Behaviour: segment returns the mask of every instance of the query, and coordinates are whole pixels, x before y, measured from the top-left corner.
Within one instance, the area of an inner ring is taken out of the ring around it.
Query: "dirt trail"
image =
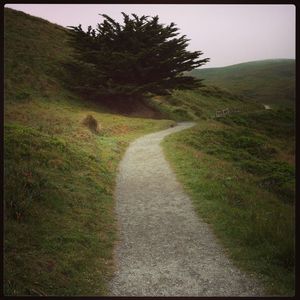
[[[190,127],[195,124],[185,122],[175,127],[139,138],[129,146],[121,163],[117,180],[116,195],[116,209],[120,227],[120,242],[115,250],[117,269],[115,276],[110,283],[111,295],[118,296],[255,296],[262,295],[262,290],[254,280],[248,277],[234,266],[225,255],[208,226],[195,213],[189,198],[184,192],[164,157],[162,150],[159,144],[164,137],[170,134]]]

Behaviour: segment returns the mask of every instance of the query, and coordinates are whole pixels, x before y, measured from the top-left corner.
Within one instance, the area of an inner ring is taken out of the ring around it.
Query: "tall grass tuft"
[[[100,133],[100,128],[101,128],[99,124],[98,123],[98,122],[93,116],[89,114],[90,115],[88,115],[84,118],[82,122],[85,126],[89,128],[91,132],[96,133]]]

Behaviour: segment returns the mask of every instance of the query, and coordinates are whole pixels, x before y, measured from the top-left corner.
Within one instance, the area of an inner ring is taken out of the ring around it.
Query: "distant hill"
[[[271,59],[267,60],[255,61],[232,65],[227,67],[213,68],[196,69],[191,72],[192,76],[203,78],[205,84],[212,84],[225,89],[231,92],[245,96],[266,104],[277,104],[287,106],[294,106],[295,100],[295,59]]]

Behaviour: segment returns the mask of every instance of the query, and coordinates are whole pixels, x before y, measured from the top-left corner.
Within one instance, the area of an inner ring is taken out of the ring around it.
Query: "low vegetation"
[[[98,295],[107,295],[107,283],[114,269],[112,250],[116,239],[116,224],[113,195],[117,167],[128,144],[138,136],[173,126],[176,122],[169,120],[154,120],[113,114],[111,108],[100,106],[98,101],[92,102],[69,91],[64,84],[67,77],[64,66],[68,65],[73,50],[69,43],[69,31],[59,26],[11,9],[5,9],[4,47],[5,51],[4,154],[4,225],[4,294],[9,295]],[[295,147],[294,113],[292,109],[280,109],[264,110],[262,103],[247,101],[247,94],[237,95],[227,90],[225,86],[218,87],[207,81],[208,85],[193,91],[176,90],[167,96],[148,95],[140,109],[143,115],[175,120],[193,120],[198,123],[196,127],[169,137],[163,144],[168,158],[181,181],[192,198],[199,216],[211,225],[228,253],[239,266],[257,275],[266,285],[270,294],[279,295],[292,295],[294,290],[294,231],[295,169],[294,165]],[[227,109],[231,112],[224,117],[216,118],[216,111]]]
[[[70,102],[63,100],[50,102],[41,98],[25,104],[21,103],[6,107],[4,135],[4,163],[5,181],[4,188],[5,210],[5,257],[4,261],[5,281],[4,287],[6,295],[103,295],[107,293],[106,283],[113,270],[112,251],[116,235],[113,194],[117,166],[128,143],[140,135],[165,128],[171,125],[172,121],[130,118],[107,114],[82,107],[74,101]],[[102,125],[101,133],[95,134],[81,122],[87,114],[92,114],[95,120]]]
[[[245,101],[243,97],[231,93],[225,90],[212,85],[207,85],[195,90],[174,90],[170,96],[149,96],[147,99],[149,105],[154,107],[167,117],[171,118],[178,121],[191,120],[197,121],[215,118],[216,111],[226,109],[244,111],[251,111],[260,110],[264,107],[260,104]]]
[[[113,262],[112,251],[116,236],[116,229],[113,194],[117,167],[124,151],[130,141],[143,134],[168,127],[175,122],[168,120],[156,120],[124,117],[108,113],[104,108],[82,99],[64,89],[59,79],[62,74],[58,72],[59,61],[67,58],[68,48],[61,47],[56,51],[56,46],[62,45],[66,37],[64,29],[43,20],[29,16],[23,13],[5,9],[5,43],[6,55],[4,129],[4,203],[5,207],[4,248],[4,295],[73,295],[107,295],[106,283],[113,271]],[[13,59],[22,55],[22,59]]]
[[[101,127],[100,126],[98,123],[98,121],[91,115],[87,115],[83,120],[82,122],[86,127],[90,129],[90,131],[96,134],[99,134],[100,132]]]
[[[268,60],[255,61],[219,68],[211,68],[195,69],[189,74],[197,77],[204,78],[207,84],[213,84],[217,86],[248,98],[248,99],[273,106],[283,106],[294,107],[295,101],[295,59],[270,59]]]
[[[113,194],[115,178],[118,163],[128,143],[139,135],[165,128],[171,125],[172,121],[159,121],[124,117],[88,110],[76,105],[75,102],[49,102],[44,99],[39,99],[30,103],[7,106],[5,113],[4,167],[5,173],[4,197],[5,201],[5,294],[14,295],[32,295],[36,294],[57,295],[102,295],[106,293],[105,285],[112,271],[112,248],[116,237]],[[90,112],[103,127],[99,135],[95,135],[80,121]]]
[[[191,196],[199,216],[211,225],[214,231],[235,263],[247,271],[255,274],[265,285],[267,293],[271,295],[293,295],[294,291],[295,222],[294,215],[295,193],[295,115],[294,110],[283,105],[267,111],[261,103],[248,101],[246,97],[231,93],[217,86],[207,85],[195,91],[175,91],[169,96],[155,96],[147,100],[150,104],[175,120],[197,120],[197,127],[168,137],[163,144],[167,157],[171,162],[179,180],[183,183],[187,191]],[[227,109],[231,112],[223,117],[216,117],[216,111]]]
[[[294,116],[291,110],[266,111],[238,114],[214,120],[201,121],[193,129],[168,137],[163,144],[166,154],[179,178],[192,198],[197,211],[200,217],[210,224],[230,255],[237,264],[249,272],[254,273],[265,283],[267,291],[270,295],[293,295],[294,291],[295,221],[294,217],[295,185],[294,148]],[[274,124],[278,125],[278,130],[274,130]]]

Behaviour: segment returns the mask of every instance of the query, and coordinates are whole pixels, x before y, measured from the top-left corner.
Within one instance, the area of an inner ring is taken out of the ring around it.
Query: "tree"
[[[85,32],[80,25],[76,27],[71,26],[71,42],[75,51],[74,55],[75,61],[72,66],[73,74],[73,87],[84,93],[94,97],[108,97],[124,101],[139,98],[147,93],[166,94],[173,89],[188,89],[198,87],[201,80],[189,76],[185,76],[184,73],[204,64],[210,59],[198,59],[203,53],[199,51],[191,52],[186,50],[189,41],[185,35],[178,37],[179,33],[174,23],[166,26],[158,22],[159,16],[152,17],[146,16],[139,17],[135,14],[129,15],[122,13],[124,20],[124,25],[120,24],[103,13],[104,21],[94,29],[90,25]]]

